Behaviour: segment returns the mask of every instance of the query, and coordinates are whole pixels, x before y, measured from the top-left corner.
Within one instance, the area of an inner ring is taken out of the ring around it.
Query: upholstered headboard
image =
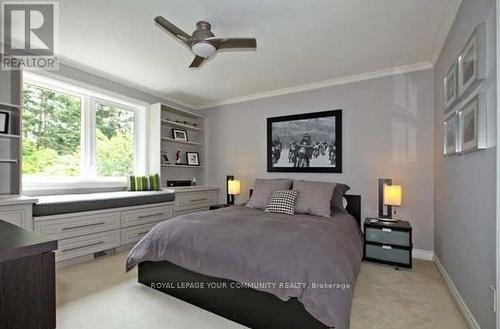
[[[345,197],[347,201],[346,211],[350,214],[355,218],[359,225],[361,225],[361,197],[360,195],[356,195],[344,194]],[[249,196],[251,197],[253,193],[253,189],[249,189]]]

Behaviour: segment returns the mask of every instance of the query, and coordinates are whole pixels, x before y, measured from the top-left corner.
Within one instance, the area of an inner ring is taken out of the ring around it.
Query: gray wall
[[[435,252],[452,279],[482,329],[495,328],[495,315],[489,308],[488,285],[494,285],[495,275],[495,179],[496,175],[495,162],[495,148],[455,157],[443,157],[443,131],[442,126],[444,97],[442,87],[442,78],[458,55],[477,23],[487,22],[488,56],[488,77],[486,82],[481,88],[487,95],[489,113],[494,114],[496,108],[495,37],[495,0],[464,0],[460,8],[434,70],[435,106],[435,182]],[[489,118],[493,124],[494,115]]]
[[[411,73],[263,99],[223,106],[205,110],[208,118],[208,183],[221,187],[221,202],[225,196],[225,175],[233,174],[242,181],[242,194],[236,200],[243,203],[248,197],[248,191],[256,177],[273,177],[288,176],[305,179],[348,183],[351,187],[351,193],[362,195],[363,216],[376,216],[378,212],[377,178],[390,178],[403,186],[403,206],[399,212],[399,216],[410,220],[414,227],[415,248],[433,251],[433,80],[432,69]],[[321,111],[343,108],[343,174],[305,174],[267,173],[266,158],[266,118],[297,113]],[[410,131],[410,138],[406,137],[406,130]]]

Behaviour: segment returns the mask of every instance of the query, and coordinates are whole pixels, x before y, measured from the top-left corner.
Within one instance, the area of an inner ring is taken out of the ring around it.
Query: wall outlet
[[[494,312],[496,312],[497,308],[497,301],[496,294],[496,290],[494,286],[490,285],[489,288],[489,305],[490,309]]]

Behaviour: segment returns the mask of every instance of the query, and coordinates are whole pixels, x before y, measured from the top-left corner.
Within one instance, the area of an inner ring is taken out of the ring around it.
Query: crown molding
[[[193,109],[197,110],[210,108],[225,105],[272,97],[295,93],[305,91],[353,83],[390,76],[424,70],[433,68],[433,63],[426,61],[409,65],[390,68],[377,71],[354,75],[328,80],[280,89],[233,98],[223,100],[204,104]]]
[[[301,92],[304,91],[353,83],[390,76],[418,71],[425,70],[433,68],[433,64],[428,61],[371,72],[354,75],[291,87],[279,89],[232,98],[225,99],[220,101],[206,103],[197,106],[193,104],[187,103],[171,98],[166,95],[127,80],[64,57],[58,56],[60,63],[75,69],[80,70],[98,77],[136,90],[162,99],[172,104],[167,105],[175,106],[189,110],[200,110],[225,105],[278,96]]]
[[[57,55],[58,61],[62,64],[70,67],[93,75],[106,80],[134,89],[143,93],[163,99],[172,104],[165,104],[182,108],[188,110],[192,110],[196,108],[193,105],[174,99],[164,94],[130,81],[105,72],[81,63],[60,55]],[[57,74],[57,71],[54,72]]]

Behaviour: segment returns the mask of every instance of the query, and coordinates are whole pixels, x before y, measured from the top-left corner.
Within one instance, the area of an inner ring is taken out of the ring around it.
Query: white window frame
[[[44,194],[43,191],[58,190],[69,191],[75,189],[98,189],[123,188],[127,185],[126,177],[97,177],[95,147],[95,123],[96,105],[100,103],[108,104],[126,110],[134,112],[134,174],[139,175],[147,173],[149,166],[147,159],[149,160],[147,142],[147,110],[148,104],[137,100],[73,80],[50,77],[29,72],[23,72],[23,82],[60,93],[72,95],[81,98],[82,113],[81,148],[82,153],[79,177],[61,177],[56,180],[52,177],[29,180],[23,179],[23,192]]]

